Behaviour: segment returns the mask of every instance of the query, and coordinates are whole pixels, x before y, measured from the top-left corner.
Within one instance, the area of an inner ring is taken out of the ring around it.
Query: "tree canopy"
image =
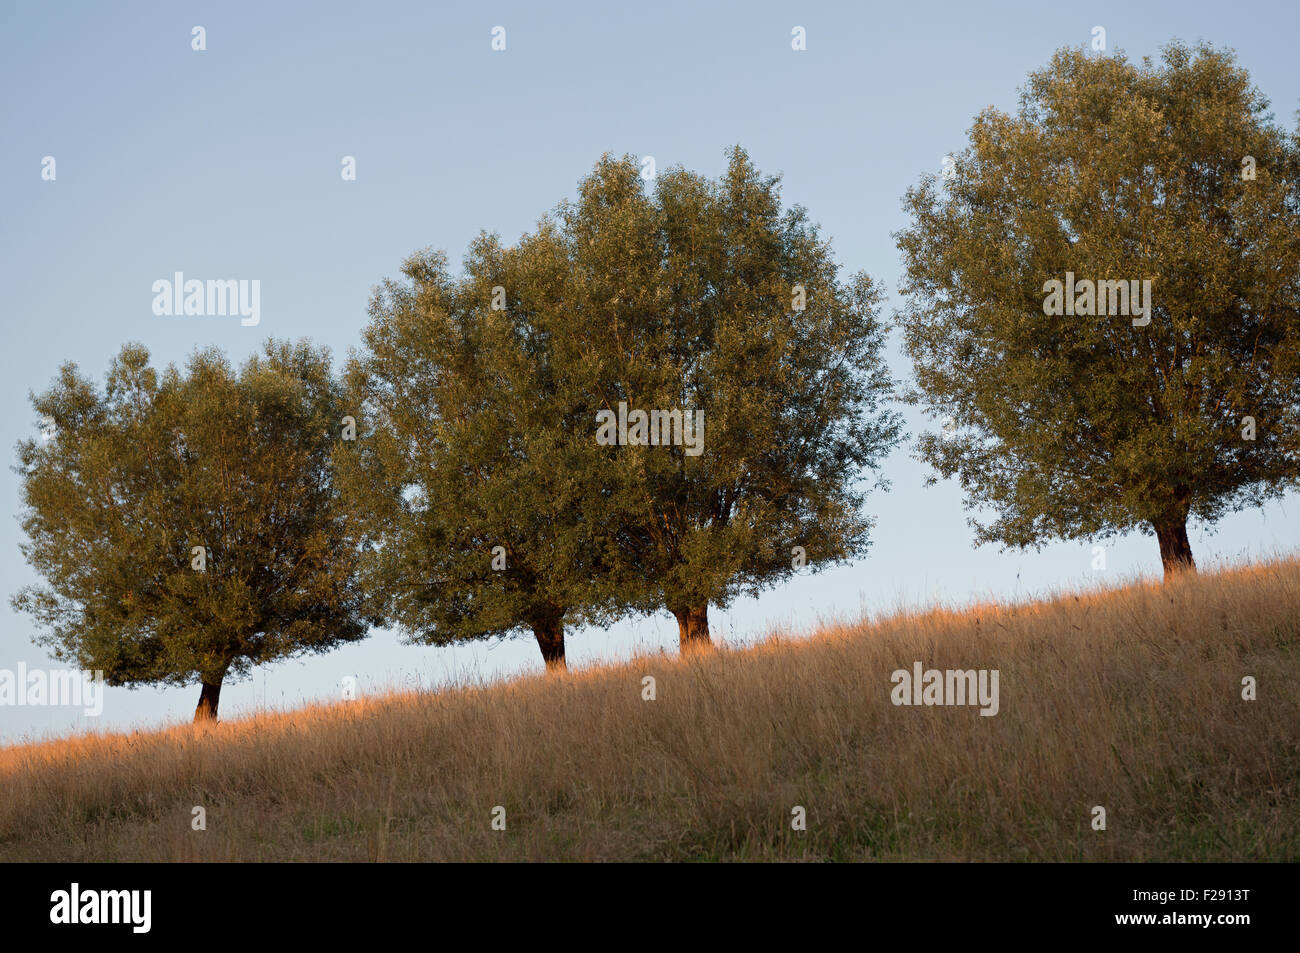
[[[607,621],[618,600],[614,574],[603,557],[609,541],[605,516],[609,454],[596,444],[585,395],[575,389],[574,363],[582,357],[563,336],[570,284],[566,251],[555,232],[544,226],[509,249],[492,235],[481,235],[465,258],[463,274],[453,278],[441,252],[418,252],[404,264],[404,281],[386,281],[373,297],[363,353],[355,354],[346,371],[349,399],[360,415],[357,445],[339,454],[340,475],[350,506],[375,544],[365,575],[377,610],[415,641],[436,644],[532,631],[548,668],[564,667],[564,626]]]
[[[806,564],[814,569],[865,552],[871,519],[861,512],[864,475],[899,437],[899,419],[884,407],[891,383],[880,356],[879,292],[864,274],[841,281],[829,247],[801,208],[782,208],[777,178],[761,176],[738,148],[719,182],[675,168],[646,191],[635,158],[603,159],[568,202],[512,247],[483,234],[454,278],[440,253],[418,253],[404,266],[405,281],[385,283],[374,298],[364,349],[349,366],[349,391],[365,422],[343,480],[376,545],[371,574],[385,613],[417,639],[436,643],[532,629],[549,664],[563,658],[562,627],[666,608],[677,617],[684,649],[709,642],[706,608],[782,580]]]
[[[53,386],[32,401],[53,432],[19,444],[27,559],[45,583],[23,588],[12,601],[46,628],[36,641],[89,669],[101,669],[108,684],[202,684],[195,721],[215,718],[222,682],[262,663],[362,638],[368,626],[356,577],[358,542],[338,504],[330,460],[339,435],[340,401],[328,351],[308,345],[270,342],[236,371],[216,349],[197,352],[182,371],[171,365],[161,375],[150,366],[146,348],[127,344],[112,363],[102,390],[67,363]]]
[[[705,432],[698,454],[683,444],[623,446],[619,455],[619,555],[633,567],[640,592],[633,602],[665,608],[677,618],[683,647],[709,642],[707,608],[783,581],[806,564],[812,570],[865,554],[872,520],[863,510],[868,477],[901,434],[899,418],[885,406],[893,385],[881,355],[885,333],[877,315],[880,291],[864,272],[842,279],[830,245],[800,206],[783,207],[779,177],[762,175],[738,146],[719,180],[675,167],[659,175],[651,192],[643,191],[635,158],[603,159],[559,214],[580,291],[571,317],[579,340],[587,342],[586,366],[597,406],[611,415],[620,408],[701,413]]]
[[[1156,533],[1166,571],[1195,567],[1185,528],[1190,517],[1212,524],[1225,514],[1279,495],[1296,480],[1300,390],[1300,156],[1296,139],[1273,123],[1267,101],[1227,51],[1172,43],[1157,63],[1064,50],[1030,76],[1014,116],[990,108],[978,116],[947,180],[932,175],[906,193],[912,224],[896,236],[906,264],[905,305],[898,316],[917,379],[908,398],[950,422],[948,435],[923,434],[919,452],[943,477],[959,477],[972,509],[990,508],[996,516],[972,518],[979,541],[1030,547],[1051,538],[1093,538],[1143,528]]]

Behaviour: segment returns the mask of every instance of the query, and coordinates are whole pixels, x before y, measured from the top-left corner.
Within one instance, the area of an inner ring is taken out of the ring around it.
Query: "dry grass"
[[[1287,560],[1172,582],[1060,597],[1030,605],[916,613],[824,630],[808,641],[782,641],[685,660],[656,656],[552,679],[529,678],[483,688],[400,695],[242,720],[210,728],[89,736],[0,750],[0,858],[7,860],[685,860],[689,859],[1300,860],[1300,561]],[[1000,669],[1001,712],[984,718],[972,707],[894,707],[889,674],[916,661],[935,668]],[[1091,830],[1092,806],[1107,807],[1108,830]],[[1258,701],[1241,700],[1244,675],[1258,679]],[[808,831],[791,830],[792,806],[807,809]],[[207,808],[207,831],[190,830],[194,805]],[[507,831],[490,830],[495,805],[507,808]],[[642,701],[642,676],[657,678],[657,700]]]

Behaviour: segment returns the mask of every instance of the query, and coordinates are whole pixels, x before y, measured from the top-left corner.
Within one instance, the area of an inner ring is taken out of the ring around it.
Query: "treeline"
[[[819,230],[737,146],[718,180],[674,167],[646,187],[634,158],[602,159],[575,194],[511,246],[481,234],[455,273],[440,252],[420,251],[374,293],[362,345],[336,374],[325,348],[273,341],[238,368],[212,349],[158,373],[141,345],[124,347],[100,388],[67,364],[52,388],[32,399],[47,431],[18,445],[28,559],[43,581],[13,599],[43,627],[37,641],[115,684],[202,684],[196,720],[216,717],[221,684],[260,663],[357,639],[383,624],[428,645],[531,632],[549,669],[563,668],[565,630],[665,610],[677,618],[682,651],[710,646],[708,610],[808,571],[863,557],[870,543],[866,493],[884,487],[879,464],[903,436],[884,355],[883,292],[865,273],[843,275]],[[906,195],[913,223],[896,237],[906,263],[905,306],[896,316],[916,378],[902,396],[944,424],[918,441],[917,454],[965,488],[980,541],[1034,547],[1050,539],[1093,539],[1142,527],[1156,535],[1167,573],[1195,568],[1186,530],[1297,485],[1300,429],[1300,146],[1271,122],[1266,102],[1226,52],[1170,45],[1157,65],[1064,50],[1028,80],[1019,114],[981,113],[964,151]],[[1151,283],[1141,319],[1074,294],[1073,278]],[[1069,288],[1068,318],[1044,305],[1050,283]]]

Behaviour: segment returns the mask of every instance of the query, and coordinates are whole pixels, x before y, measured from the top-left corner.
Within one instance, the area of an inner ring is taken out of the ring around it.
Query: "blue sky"
[[[1059,47],[1087,44],[1100,24],[1110,47],[1140,59],[1175,37],[1233,47],[1285,127],[1294,128],[1300,85],[1293,44],[1300,31],[1300,7],[1289,0],[1235,6],[1219,2],[1044,4],[699,3],[658,0],[648,4],[568,3],[562,13],[531,3],[322,3],[293,9],[262,3],[6,4],[0,15],[0,267],[5,339],[0,354],[0,440],[12,465],[14,443],[37,430],[27,392],[44,389],[67,359],[98,378],[124,341],[143,341],[161,365],[214,343],[240,361],[267,336],[314,338],[342,358],[359,340],[371,288],[418,247],[439,246],[456,261],[482,228],[512,240],[567,195],[603,152],[629,153],[717,175],[727,146],[740,142],[763,171],[783,173],[785,199],[807,206],[848,270],[864,269],[891,291],[886,313],[898,302],[899,258],[891,234],[903,226],[903,191],[963,144],[972,119],[985,106],[1014,109],[1018,86]],[[771,627],[931,601],[1008,598],[1160,571],[1155,538],[1137,535],[1106,542],[1106,571],[1094,573],[1091,543],[1062,543],[1027,552],[974,549],[957,485],[922,486],[927,472],[904,445],[885,462],[893,490],[868,502],[879,520],[868,559],[808,577],[710,614],[716,638],[741,643]],[[541,670],[532,638],[438,649],[403,645],[394,633],[378,633],[328,655],[283,661],[223,690],[222,715],[337,698],[344,675],[356,676],[360,690]],[[108,689],[103,717],[87,720],[76,709],[0,707],[0,742],[88,728],[121,729],[190,718],[199,689]],[[1201,563],[1292,549],[1300,535],[1300,499],[1294,497],[1190,532]],[[178,271],[190,277],[260,279],[261,324],[244,328],[237,317],[157,317],[150,285]],[[8,608],[7,595],[35,580],[18,551],[17,517],[0,522],[0,669],[54,664],[31,642],[32,622]],[[676,647],[676,623],[667,615],[569,635],[570,665]],[[0,501],[17,513],[18,479],[0,471]],[[896,375],[909,374],[894,337],[889,353]],[[795,25],[806,28],[807,51],[790,50]],[[356,157],[357,181],[342,180],[341,160]],[[506,51],[491,50],[491,30],[506,27]],[[40,178],[44,156],[56,157],[56,180]],[[195,25],[206,30],[206,51],[190,48]],[[924,423],[907,409],[912,434]]]

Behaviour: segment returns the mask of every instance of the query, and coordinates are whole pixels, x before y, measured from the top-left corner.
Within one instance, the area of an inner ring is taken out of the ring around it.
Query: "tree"
[[[378,612],[398,624],[411,640],[432,645],[532,631],[549,672],[565,669],[565,626],[607,621],[617,602],[616,576],[604,569],[604,464],[581,396],[572,391],[574,350],[559,346],[569,295],[568,258],[554,231],[544,226],[509,249],[494,236],[482,235],[466,255],[464,276],[452,278],[441,253],[421,252],[405,262],[405,282],[386,281],[372,300],[365,352],[354,356],[346,373],[351,401],[363,423],[356,445],[340,454],[340,472],[350,506],[375,544],[365,575]]]
[[[898,418],[880,407],[891,386],[879,357],[884,334],[874,312],[880,296],[865,274],[841,284],[829,248],[799,208],[782,211],[775,178],[762,179],[738,149],[721,184],[677,169],[662,176],[653,197],[645,195],[635,159],[602,160],[571,202],[510,248],[484,235],[469,252],[462,277],[451,277],[441,254],[422,253],[407,261],[404,282],[388,282],[375,294],[363,353],[349,365],[349,391],[365,422],[363,436],[340,464],[349,502],[375,544],[367,578],[385,614],[416,640],[435,644],[532,630],[550,667],[562,664],[564,626],[607,622],[627,612],[669,609],[677,619],[683,649],[709,644],[707,607],[786,578],[805,563],[815,568],[865,552],[869,527],[857,482],[898,437]],[[643,412],[658,425],[643,443],[622,441],[613,422]],[[694,429],[697,411],[708,428]]]
[[[222,683],[258,664],[362,638],[367,626],[357,582],[358,542],[340,508],[330,462],[340,431],[339,385],[331,376],[329,351],[307,345],[269,342],[236,373],[217,349],[197,352],[183,372],[170,365],[161,376],[150,367],[147,349],[128,344],[111,364],[103,392],[68,363],[52,388],[31,400],[53,427],[52,438],[20,442],[18,456],[26,509],[22,521],[29,540],[22,550],[45,584],[23,588],[13,599],[15,608],[29,613],[47,629],[36,641],[119,685],[201,683],[195,722],[216,719]]]
[[[1225,514],[1279,495],[1295,481],[1300,339],[1300,156],[1296,141],[1273,124],[1267,101],[1227,52],[1172,43],[1157,64],[1062,50],[1028,79],[1016,116],[990,108],[979,115],[946,183],[931,175],[906,195],[913,223],[896,236],[905,260],[907,303],[898,316],[917,381],[907,398],[949,421],[947,435],[923,434],[919,452],[943,477],[959,477],[971,508],[989,507],[997,518],[972,521],[978,542],[1037,547],[1050,538],[1095,538],[1146,527],[1157,536],[1165,574],[1195,568],[1186,530],[1189,517],[1211,524]]]
[[[559,214],[576,286],[566,334],[583,347],[586,390],[604,422],[628,417],[627,440],[609,448],[616,476],[609,485],[614,545],[607,550],[637,588],[622,595],[640,609],[667,608],[677,619],[682,650],[710,645],[707,610],[786,579],[805,563],[813,570],[866,553],[871,519],[862,513],[864,476],[899,438],[901,422],[883,406],[892,386],[881,357],[884,335],[876,311],[881,294],[861,272],[842,282],[830,248],[801,207],[782,208],[778,177],[762,177],[738,146],[718,182],[676,167],[658,176],[652,195],[643,191],[635,158],[603,159]],[[678,440],[664,439],[678,411],[685,425],[703,416],[692,447],[684,426]],[[636,413],[648,415],[648,433],[638,431]]]

